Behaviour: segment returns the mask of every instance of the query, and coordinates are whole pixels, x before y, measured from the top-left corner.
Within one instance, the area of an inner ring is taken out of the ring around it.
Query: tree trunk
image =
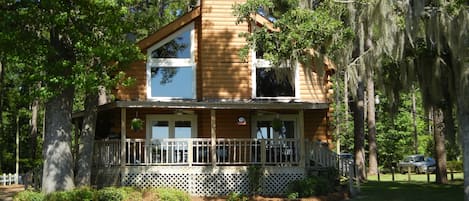
[[[0,133],[3,133],[3,98],[5,97],[4,94],[4,87],[3,83],[4,77],[4,70],[3,61],[0,60]]]
[[[436,167],[436,183],[440,184],[444,184],[448,183],[447,177],[446,164],[445,138],[444,133],[445,128],[443,112],[441,108],[434,107],[433,110],[434,132],[435,149]]]
[[[469,145],[469,107],[466,102],[468,100],[463,100],[464,95],[463,97],[461,94],[458,98],[457,102],[458,112],[458,118],[459,132],[463,137],[463,160],[464,182],[464,201],[469,201],[469,159]]]
[[[369,175],[376,175],[378,170],[377,154],[376,131],[376,123],[375,112],[376,114],[375,105],[375,98],[374,81],[373,79],[374,75],[373,70],[371,67],[369,70],[368,68],[367,81],[367,90],[368,110],[367,108],[368,113],[367,117],[368,131],[368,139],[369,153],[368,157],[369,161],[369,167],[368,171]]]
[[[30,136],[31,154],[31,158],[33,162],[36,158],[37,152],[37,141],[38,127],[37,123],[39,106],[39,102],[37,99],[33,101],[31,108],[31,117],[30,124],[31,128],[30,132]]]
[[[94,94],[89,94],[91,95],[87,95],[85,102],[85,112],[84,116],[82,129],[81,136],[79,140],[79,151],[77,163],[77,174],[75,180],[77,186],[89,186],[91,183],[91,177],[92,157],[93,153],[95,132],[97,115],[98,95]]]
[[[46,102],[46,124],[43,148],[44,160],[42,186],[42,190],[45,194],[62,190],[69,190],[74,188],[73,177],[73,159],[71,149],[71,139],[72,125],[71,118],[74,92],[73,88],[69,87]]]
[[[354,146],[355,164],[358,168],[358,174],[359,179],[363,181],[366,180],[365,159],[364,143],[365,139],[364,132],[364,84],[359,81],[357,89],[357,95],[356,100],[353,105],[354,119]]]
[[[414,141],[414,153],[417,154],[418,154],[418,134],[417,130],[416,115],[416,106],[415,89],[413,85],[412,86],[412,113],[413,123]]]

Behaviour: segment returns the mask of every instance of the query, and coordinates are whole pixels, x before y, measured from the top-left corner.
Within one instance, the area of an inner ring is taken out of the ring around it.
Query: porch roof
[[[264,101],[250,100],[248,101],[181,101],[117,101],[113,102],[100,106],[100,110],[104,110],[116,108],[158,108],[181,109],[254,109],[252,110],[261,109],[326,109],[330,108],[328,103],[295,102],[290,102]]]

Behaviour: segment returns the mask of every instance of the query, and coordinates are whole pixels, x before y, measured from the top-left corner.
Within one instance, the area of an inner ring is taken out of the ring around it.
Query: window
[[[252,97],[257,98],[274,98],[278,99],[285,98],[292,98],[299,97],[299,91],[294,89],[299,88],[298,73],[297,68],[293,69],[289,67],[282,67],[274,68],[269,61],[263,58],[263,53],[261,49],[257,51],[252,53],[253,56],[252,61],[253,59],[252,81],[254,84]]]
[[[171,35],[166,38],[152,47],[148,49],[147,74],[147,97],[150,99],[195,99],[195,66],[193,51],[194,53],[194,25],[190,24]]]
[[[159,139],[159,140],[163,139],[174,138],[191,138],[197,136],[196,132],[197,130],[196,119],[196,115],[147,115],[147,126],[148,124],[147,131],[147,138],[150,140]]]
[[[296,138],[298,131],[296,127],[297,123],[296,124],[297,119],[295,115],[286,115],[278,117],[280,120],[280,128],[278,131],[274,131],[274,121],[277,117],[270,115],[265,116],[259,116],[254,118],[255,131],[253,133],[255,136],[252,137],[259,139],[284,139],[288,138],[289,139]]]

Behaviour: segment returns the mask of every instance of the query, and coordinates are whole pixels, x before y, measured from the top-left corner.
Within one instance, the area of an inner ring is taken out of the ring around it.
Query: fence
[[[10,174],[12,173],[7,174],[3,173],[5,174],[0,175],[0,184],[5,185],[19,184],[18,183],[17,178],[18,178],[16,174]]]

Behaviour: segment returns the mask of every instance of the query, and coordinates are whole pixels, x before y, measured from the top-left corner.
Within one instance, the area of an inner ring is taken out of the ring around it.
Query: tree
[[[73,161],[70,147],[71,141],[71,116],[75,87],[94,88],[93,84],[110,83],[116,79],[121,79],[119,70],[129,62],[139,58],[140,51],[133,43],[127,40],[124,36],[132,30],[132,24],[125,20],[129,10],[116,1],[97,2],[79,1],[52,2],[48,1],[29,2],[21,1],[10,1],[1,9],[10,12],[7,20],[13,28],[5,30],[19,30],[20,35],[8,39],[12,41],[19,42],[18,49],[27,49],[36,51],[35,54],[26,55],[15,53],[11,54],[27,61],[35,60],[37,74],[28,78],[36,83],[42,81],[40,92],[42,97],[46,100],[46,130],[44,142],[44,156],[43,191],[47,193],[59,190],[66,190],[74,187],[73,178]],[[29,57],[36,54],[34,58]]]

